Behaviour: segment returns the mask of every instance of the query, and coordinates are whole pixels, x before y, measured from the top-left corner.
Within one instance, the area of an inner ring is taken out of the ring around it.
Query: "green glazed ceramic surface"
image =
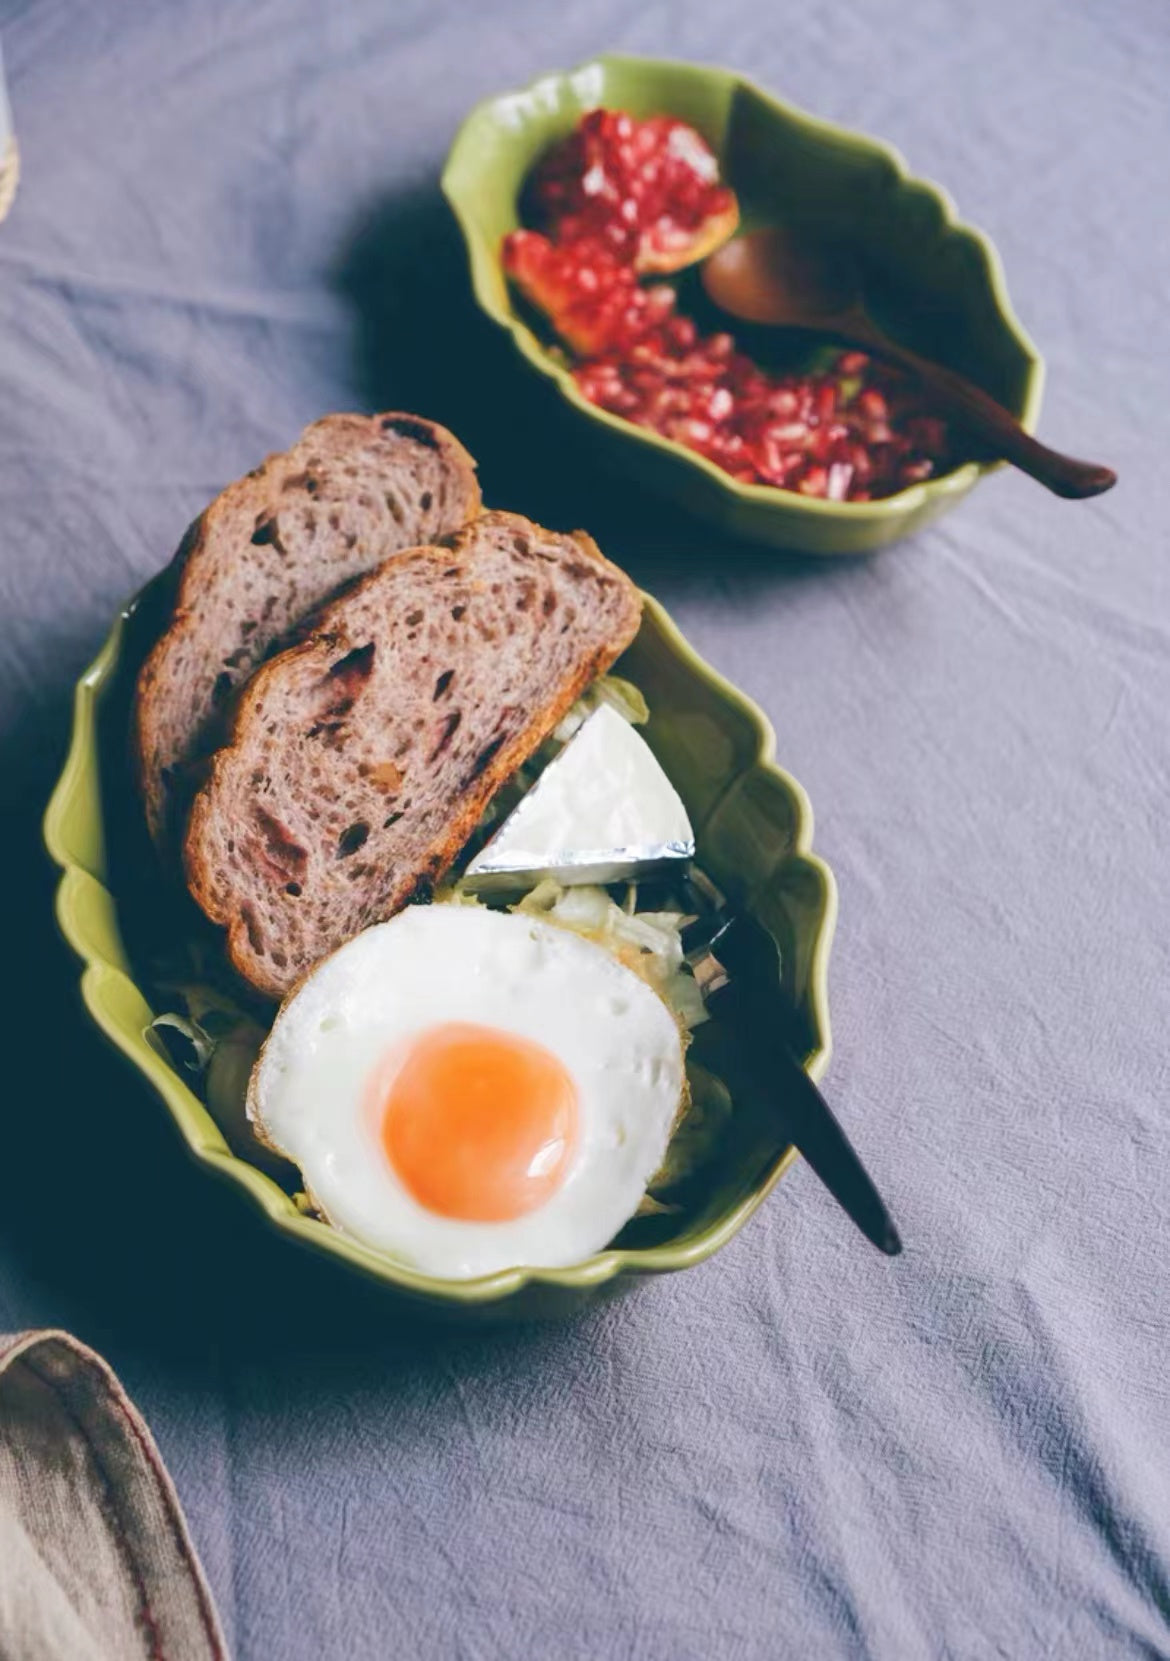
[[[233,1153],[209,1111],[169,1060],[151,1032],[152,994],[131,947],[146,860],[141,815],[126,764],[126,721],[137,669],[155,633],[166,594],[161,578],[129,605],[76,690],[71,747],[45,818],[45,845],[63,872],[56,901],[59,925],[84,964],[81,989],[90,1016],[161,1097],[194,1157],[245,1191],[282,1233],[437,1309],[460,1314],[538,1315],[566,1311],[603,1288],[618,1289],[637,1277],[690,1267],[711,1255],[742,1227],[794,1158],[764,1104],[736,1111],[724,1151],[680,1216],[631,1225],[639,1237],[563,1270],[513,1270],[461,1284],[438,1281],[398,1265],[299,1211],[290,1193],[263,1170]],[[700,861],[737,905],[749,905],[772,932],[782,952],[784,989],[803,1015],[808,1042],[807,1069],[818,1078],[827,1064],[830,1044],[826,974],[837,896],[830,869],[811,851],[812,817],[805,791],[773,762],[773,732],[761,711],[697,657],[659,605],[647,598],[641,632],[617,668],[643,689],[653,714],[645,733],[684,798],[696,829]]]
[[[909,174],[899,154],[882,143],[808,116],[731,72],[670,61],[604,56],[479,104],[465,120],[449,153],[442,184],[466,241],[475,296],[486,314],[510,333],[523,358],[578,411],[604,460],[704,519],[757,544],[819,554],[855,554],[873,550],[920,529],[956,504],[989,468],[974,464],[871,503],[836,503],[736,481],[700,455],[590,404],[517,311],[499,259],[500,239],[518,224],[518,191],[536,159],[589,109],[604,104],[639,116],[671,112],[697,127],[719,155],[723,175],[739,193],[745,226],[778,222],[815,233],[848,234],[866,273],[866,297],[871,313],[895,338],[978,382],[1034,431],[1042,394],[1043,362],[1012,311],[998,255],[988,237],[958,221],[944,191]]]

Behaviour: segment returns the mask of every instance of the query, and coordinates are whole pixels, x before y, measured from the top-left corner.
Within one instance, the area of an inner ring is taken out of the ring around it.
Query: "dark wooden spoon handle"
[[[852,339],[911,372],[941,411],[953,417],[997,457],[1005,459],[1063,498],[1080,499],[1096,496],[1112,488],[1118,478],[1114,470],[1104,466],[1080,461],[1051,449],[1026,432],[1015,417],[980,387],[958,374],[890,340],[871,325],[858,328],[850,318],[849,334]]]

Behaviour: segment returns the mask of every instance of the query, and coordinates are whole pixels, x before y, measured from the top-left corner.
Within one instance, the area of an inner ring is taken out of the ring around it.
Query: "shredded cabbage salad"
[[[636,884],[627,884],[627,905],[619,905],[605,888],[589,885],[565,887],[553,879],[545,879],[510,909],[534,915],[597,942],[633,970],[657,992],[687,1032],[708,1018],[697,983],[684,965],[681,930],[692,919],[678,911],[636,911]]]
[[[255,1162],[271,1165],[275,1158],[256,1140],[246,1118],[245,1099],[251,1071],[267,1034],[265,1028],[217,988],[198,980],[171,980],[162,988],[180,1008],[162,1013],[151,1022],[149,1030],[162,1044],[167,1054],[201,1096],[232,1150]]]

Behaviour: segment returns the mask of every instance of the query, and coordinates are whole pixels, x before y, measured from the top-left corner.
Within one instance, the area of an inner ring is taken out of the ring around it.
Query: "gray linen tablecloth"
[[[5,849],[0,1329],[62,1324],[107,1355],[158,1435],[239,1661],[390,1657],[949,1658],[1170,1656],[1170,1514],[1167,719],[1170,709],[1168,108],[1170,17],[1163,0],[653,4],[384,0],[148,4],[3,0],[0,21],[22,161],[21,191],[0,235],[0,711]],[[781,758],[809,789],[842,896],[832,975],[835,1100],[888,1192],[909,1246],[895,1265],[863,1247],[804,1168],[717,1259],[564,1327],[471,1336],[402,1326],[381,1296],[271,1239],[238,1199],[189,1166],[161,1109],[82,1023],[72,964],[54,938],[35,822],[63,751],[70,688],[122,599],[167,559],[190,516],[224,483],[327,409],[391,404],[448,420],[478,456],[487,497],[563,525],[584,524],[670,606],[697,646],[760,701],[776,724]],[[611,488],[545,434],[526,385],[473,312],[435,176],[459,117],[480,95],[606,47],[730,62],[819,113],[888,137],[999,242],[1015,302],[1050,363],[1045,435],[1122,469],[1116,493],[1079,507],[1001,474],[933,533],[869,562],[784,563],[730,546]]]

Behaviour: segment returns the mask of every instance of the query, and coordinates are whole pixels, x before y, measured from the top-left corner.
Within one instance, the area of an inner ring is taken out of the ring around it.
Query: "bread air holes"
[[[249,943],[254,954],[258,957],[263,957],[265,953],[265,942],[254,909],[248,904],[241,907],[240,916],[245,928]]]
[[[428,763],[433,763],[448,747],[462,720],[461,712],[456,711],[446,717],[442,732],[428,758]]]
[[[380,423],[383,431],[394,432],[405,438],[411,439],[426,449],[437,451],[441,448],[439,441],[430,427],[426,422],[405,415],[399,416],[392,415],[383,418]]]
[[[308,857],[306,849],[297,842],[288,827],[259,803],[252,806],[252,817],[260,836],[259,850],[261,861],[278,880],[298,881],[304,877]]]
[[[330,679],[354,680],[361,682],[368,678],[372,671],[376,649],[376,643],[371,641],[361,646],[354,648],[329,667],[328,674]]]
[[[357,696],[373,671],[376,643],[371,641],[346,653],[330,666],[321,684],[329,688],[331,696],[329,704],[319,712],[317,722],[309,736],[315,736],[330,717],[348,714]]]
[[[252,544],[258,546],[271,545],[279,555],[285,555],[286,551],[280,537],[277,519],[272,516],[262,516],[258,519],[251,537]]]
[[[505,736],[501,734],[490,742],[476,757],[464,781],[465,786],[471,783],[486,769],[505,742]]]
[[[449,669],[444,671],[438,676],[432,696],[432,701],[438,701],[449,689],[454,678],[454,669]]]
[[[370,833],[370,825],[364,821],[356,821],[348,826],[339,837],[337,847],[337,858],[346,858],[357,852],[365,843]]]
[[[419,608],[415,608],[405,616],[405,622],[408,628],[416,628],[423,620],[424,614],[423,610]]]
[[[433,495],[431,491],[427,490],[422,493],[419,500],[420,509],[424,512],[429,511],[433,503]]]

